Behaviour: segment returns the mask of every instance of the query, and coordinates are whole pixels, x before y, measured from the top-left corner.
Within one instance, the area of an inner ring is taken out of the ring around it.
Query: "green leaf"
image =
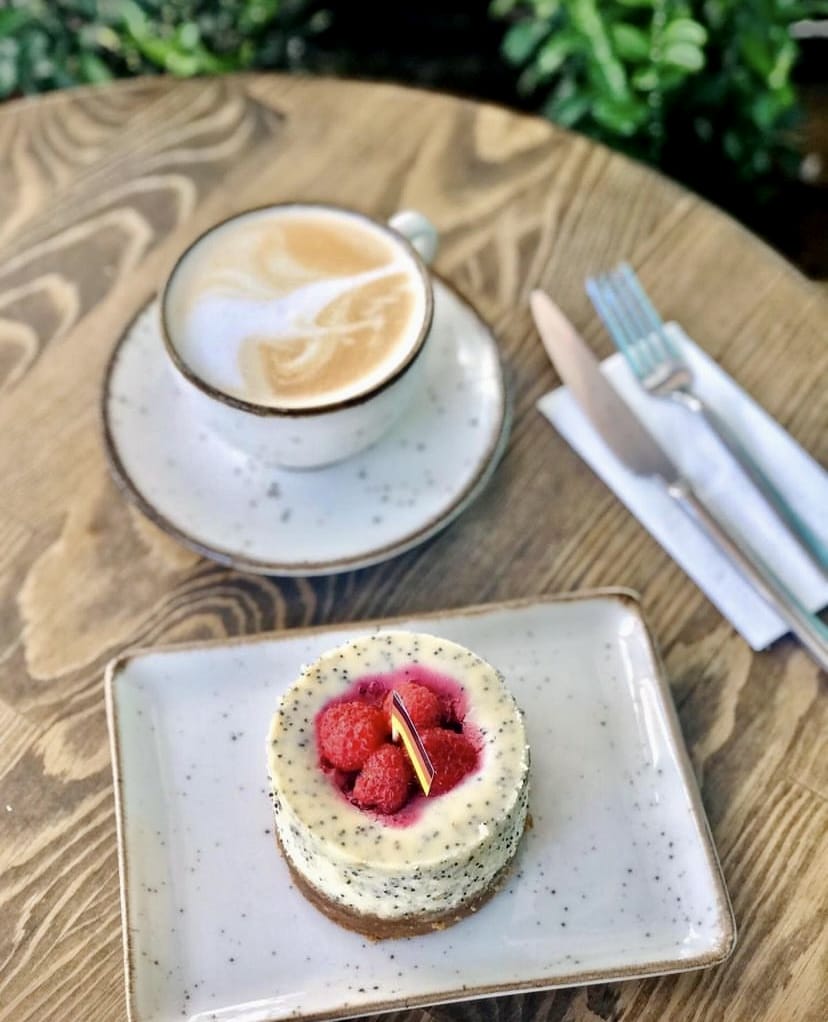
[[[778,90],[762,92],[753,100],[750,106],[750,115],[763,133],[771,132],[782,118],[795,106],[796,100],[794,91],[789,85]]]
[[[17,90],[19,85],[17,66],[15,60],[10,56],[4,54],[0,54],[0,97],[4,97],[8,96]]]
[[[796,45],[791,38],[786,38],[777,54],[767,78],[768,85],[773,89],[780,89],[788,82],[791,70],[798,54]]]
[[[550,120],[566,128],[571,128],[579,123],[590,110],[590,100],[585,96],[576,96],[550,102],[544,108],[544,112]]]
[[[765,92],[759,94],[751,105],[751,114],[753,119],[760,128],[764,131],[770,130],[774,124],[779,114],[779,109],[773,93]]]
[[[174,41],[145,35],[135,40],[137,47],[144,57],[158,67],[176,76],[183,77],[188,77],[196,74],[203,69],[196,55],[182,51]]]
[[[625,23],[617,23],[611,27],[610,34],[615,51],[622,59],[632,62],[641,62],[647,60],[650,56],[651,43],[649,35],[641,29]]]
[[[708,37],[707,31],[702,24],[689,18],[676,18],[668,23],[661,34],[664,45],[676,43],[686,43],[700,48],[706,44]]]
[[[534,65],[530,63],[520,74],[516,82],[516,88],[519,95],[524,96],[529,96],[537,89],[540,84],[540,78]]]
[[[0,38],[11,37],[30,20],[30,12],[25,9],[19,8],[8,8],[0,11]],[[2,83],[0,83],[0,88],[2,88]]]
[[[746,64],[765,81],[773,70],[774,58],[766,39],[756,31],[744,33],[739,40],[739,49]]]
[[[541,40],[546,34],[548,30],[546,26],[536,21],[520,21],[509,28],[503,40],[502,47],[503,54],[509,62],[518,65],[525,63],[534,52]]]
[[[164,69],[174,76],[181,77],[192,77],[206,70],[199,59],[197,55],[185,53],[175,50],[171,50],[168,54],[164,62]]]
[[[570,14],[574,28],[586,38],[590,78],[595,86],[613,100],[622,100],[629,97],[629,86],[624,66],[613,53],[606,25],[600,14],[595,0],[570,0]]]
[[[660,75],[657,69],[651,66],[647,66],[634,72],[632,78],[632,84],[637,91],[644,92],[650,92],[659,88],[661,83]]]
[[[95,54],[90,52],[82,52],[79,59],[81,73],[84,81],[95,84],[110,80],[113,78],[112,72],[102,59]]]
[[[555,16],[560,11],[561,5],[561,0],[533,0],[536,14],[538,18],[548,20]]]
[[[723,27],[730,13],[732,4],[730,0],[707,0],[704,6],[705,18],[708,28],[714,30],[714,33]]]
[[[614,58],[608,59],[591,50],[587,57],[587,67],[590,81],[597,92],[613,100],[621,101],[629,97],[630,93],[626,71],[621,63]]]
[[[246,32],[267,25],[278,15],[282,0],[253,0],[245,4],[238,23],[241,29]]]
[[[129,34],[134,38],[145,35],[147,31],[147,18],[144,12],[134,0],[120,0],[118,7],[122,24]]]
[[[573,23],[582,33],[594,41],[599,42],[605,39],[605,25],[595,0],[568,0],[569,13]]]
[[[545,104],[542,111],[546,117],[565,127],[571,127],[575,125],[590,111],[590,99],[584,94],[575,93],[570,95],[553,97]]]
[[[520,0],[492,0],[489,7],[489,15],[495,18],[502,18],[510,13],[516,7]]]
[[[646,103],[632,99],[624,102],[618,102],[603,98],[599,98],[593,105],[592,112],[596,121],[614,133],[627,137],[633,135],[640,126],[646,121],[649,111]]]
[[[174,47],[171,42],[147,35],[142,34],[134,39],[138,50],[152,63],[161,68],[167,68],[167,63],[174,53]]]
[[[531,16],[534,20],[549,20],[559,12],[561,5],[561,0],[532,0],[531,5],[532,9]],[[501,18],[508,15],[517,7],[526,5],[524,0],[492,0],[488,10],[492,17]]]
[[[85,25],[79,32],[77,37],[80,41],[81,46],[85,49],[102,49],[114,53],[120,53],[122,49],[122,39],[109,25]]]
[[[177,28],[176,35],[177,43],[182,50],[188,51],[192,51],[196,49],[200,41],[200,33],[198,25],[193,22],[185,22]]]
[[[699,48],[689,43],[680,42],[669,45],[663,51],[661,57],[662,63],[692,73],[700,71],[705,66],[705,59],[703,51]]]
[[[682,69],[669,65],[665,65],[660,69],[659,76],[659,86],[661,94],[666,94],[685,84],[688,77],[687,72]]]
[[[539,80],[549,77],[559,70],[559,69],[567,59],[577,52],[579,45],[577,37],[570,33],[561,32],[549,38],[541,47],[536,56],[534,64]]]
[[[773,91],[780,109],[780,113],[787,113],[796,109],[798,100],[796,91],[792,84],[789,83],[779,89]]]

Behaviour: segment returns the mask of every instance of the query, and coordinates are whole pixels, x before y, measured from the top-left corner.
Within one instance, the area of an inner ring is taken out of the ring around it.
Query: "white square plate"
[[[181,1020],[235,1022],[342,1017],[489,995],[685,970],[714,964],[726,958],[736,942],[732,912],[661,667],[634,598],[623,590],[460,610],[392,622],[397,627],[428,632],[463,643],[501,669],[524,712],[532,753],[531,828],[526,834],[507,885],[475,915],[444,931],[412,939],[371,943],[322,917],[294,888],[274,842],[265,763],[265,736],[279,695],[307,661],[351,637],[382,628],[384,623],[332,627],[202,646],[130,653],[112,663],[107,671],[107,699],[115,780],[129,1012],[133,1022]]]

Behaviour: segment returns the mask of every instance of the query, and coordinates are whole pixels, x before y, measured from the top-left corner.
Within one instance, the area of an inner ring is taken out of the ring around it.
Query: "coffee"
[[[193,374],[216,389],[251,403],[285,409],[311,409],[348,400],[379,386],[406,363],[421,339],[427,314],[428,291],[421,267],[404,243],[387,230],[356,214],[318,207],[286,206],[251,212],[224,223],[201,238],[181,259],[168,285],[164,310],[166,332],[178,355]]]

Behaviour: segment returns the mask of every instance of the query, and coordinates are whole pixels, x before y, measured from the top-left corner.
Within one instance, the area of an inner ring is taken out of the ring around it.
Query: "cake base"
[[[514,857],[498,872],[485,890],[447,912],[436,912],[406,916],[391,919],[355,912],[328,898],[309,883],[298,871],[283,848],[276,829],[274,829],[277,846],[288,867],[293,882],[305,898],[317,909],[339,926],[360,934],[374,941],[418,936],[447,928],[480,909],[488,900],[496,894],[504,882],[514,861]]]

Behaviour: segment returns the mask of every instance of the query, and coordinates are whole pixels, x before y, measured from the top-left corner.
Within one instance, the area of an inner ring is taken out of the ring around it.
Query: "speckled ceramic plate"
[[[412,548],[448,524],[483,490],[505,445],[508,431],[507,401],[497,346],[492,334],[468,303],[437,279],[433,333],[427,353],[427,388],[422,398],[376,446],[337,465],[313,471],[274,470],[234,450],[194,421],[162,347],[156,301],[141,311],[115,350],[106,378],[103,400],[104,438],[110,465],[121,488],[156,524],[199,553],[242,570],[279,575],[325,574],[370,565]]]
[[[477,913],[441,933],[373,944],[327,920],[295,890],[274,842],[265,766],[265,736],[279,695],[305,664],[327,648],[383,626],[384,622],[304,631],[221,644],[127,654],[108,667],[106,687],[115,779],[129,1011],[132,1022],[240,1022],[347,1017],[417,1005],[699,968],[724,960],[736,942],[733,917],[703,810],[657,655],[632,595],[615,591],[469,609],[393,622],[394,626],[426,631],[468,645],[501,669],[524,712],[532,755],[531,818],[508,885]]]

